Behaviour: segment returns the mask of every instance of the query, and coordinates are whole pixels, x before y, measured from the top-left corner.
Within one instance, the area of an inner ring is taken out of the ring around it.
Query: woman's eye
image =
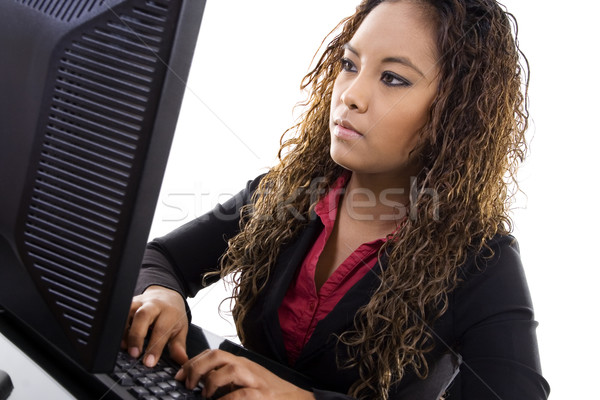
[[[342,58],[340,62],[341,62],[341,64],[342,70],[347,71],[354,71],[355,69],[355,68],[354,64],[350,60],[346,58]]]
[[[384,72],[382,75],[381,79],[386,85],[391,86],[410,86],[412,85],[409,81],[394,73],[388,72]]]

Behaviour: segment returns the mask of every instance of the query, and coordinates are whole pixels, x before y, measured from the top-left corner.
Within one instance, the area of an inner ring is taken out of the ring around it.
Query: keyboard
[[[175,399],[194,400],[214,400],[227,394],[232,388],[219,388],[211,398],[204,398],[201,394],[203,387],[201,383],[192,390],[187,389],[183,383],[174,379],[175,375],[180,368],[178,364],[169,358],[167,350],[165,351],[156,366],[152,368],[146,367],[141,360],[132,358],[126,351],[120,350],[112,373],[97,376],[119,399],[154,400],[171,400]],[[191,357],[209,348],[227,351],[238,356],[243,356],[263,366],[283,379],[308,390],[313,387],[311,380],[300,373],[253,352],[249,351],[234,343],[194,325],[190,325],[187,340],[187,352]]]
[[[136,399],[145,400],[202,400],[206,399],[201,395],[202,388],[201,384],[192,390],[187,389],[183,383],[174,379],[175,374],[179,369],[178,365],[166,357],[161,357],[155,367],[150,368],[145,366],[140,359],[133,359],[127,352],[121,351],[118,354],[114,370],[109,376],[114,380],[115,384],[123,388]]]

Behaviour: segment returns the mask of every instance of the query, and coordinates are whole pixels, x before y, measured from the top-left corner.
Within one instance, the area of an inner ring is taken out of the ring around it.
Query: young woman
[[[236,387],[226,399],[263,399],[420,398],[447,389],[448,399],[546,399],[550,388],[540,374],[532,307],[508,213],[513,177],[525,151],[524,133],[527,127],[526,74],[520,67],[518,46],[512,34],[511,17],[493,0],[364,0],[353,16],[342,22],[341,33],[330,42],[314,70],[305,77],[304,87],[311,89],[305,115],[280,150],[280,163],[233,198],[206,215],[149,244],[130,314],[131,324],[122,343],[137,358],[149,327],[154,327],[143,362],[152,366],[167,343],[174,359],[184,365],[176,377],[192,387],[202,380],[208,397],[220,386]],[[219,277],[234,276],[233,313],[240,339],[246,347],[298,370],[314,380],[314,388],[306,391],[278,378],[254,362],[220,351],[207,351],[188,361],[185,351],[187,324],[185,298]]]

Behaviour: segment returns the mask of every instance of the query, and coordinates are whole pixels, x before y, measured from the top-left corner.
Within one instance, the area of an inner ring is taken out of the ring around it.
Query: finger
[[[229,356],[236,357],[229,353],[218,350],[212,350],[208,349],[193,358],[184,364],[176,376],[176,379],[181,380],[185,380],[186,386],[190,389],[194,388],[203,377],[213,370],[218,369],[226,365],[229,359]]]
[[[147,345],[145,354],[143,362],[148,367],[154,367],[158,361],[162,353],[164,348],[169,341],[170,333],[169,328],[165,327],[164,324],[159,324],[157,320],[153,326],[151,335]]]
[[[185,364],[188,360],[186,348],[186,341],[188,329],[188,325],[184,325],[184,326],[173,338],[169,343],[169,353],[171,358],[180,365]]]
[[[239,359],[232,363],[215,370],[210,371],[204,378],[204,397],[212,397],[216,392],[223,393],[228,393],[243,387],[255,388],[255,376],[245,363],[243,359]]]
[[[138,308],[140,307],[142,303],[138,301],[135,301],[135,297],[130,306],[130,308],[125,326],[123,332],[121,344],[121,349],[125,351],[128,347],[128,338],[131,322],[132,324],[133,317]]]
[[[154,367],[161,356],[166,345],[169,344],[169,350],[172,358],[181,365],[188,361],[186,350],[186,343],[188,327],[186,323],[179,320],[172,321],[172,318],[167,318],[169,313],[164,312],[156,318],[154,323],[144,359],[144,364],[149,367]]]
[[[188,379],[187,378],[189,371],[191,371],[193,367],[193,363],[195,363],[199,356],[211,351],[211,349],[207,349],[197,355],[191,359],[182,364],[181,367],[174,377],[174,379],[180,381],[184,382]]]
[[[133,314],[127,338],[128,351],[131,356],[135,358],[139,357],[143,348],[144,340],[147,334],[149,328],[154,322],[158,314],[158,311],[152,307],[145,305],[138,308]]]

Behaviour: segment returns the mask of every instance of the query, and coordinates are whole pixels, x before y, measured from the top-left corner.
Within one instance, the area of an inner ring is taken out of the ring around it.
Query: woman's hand
[[[127,349],[130,355],[135,358],[140,356],[148,330],[152,327],[152,333],[148,343],[143,361],[146,366],[153,367],[161,356],[164,346],[168,343],[171,358],[179,364],[184,364],[188,359],[186,352],[186,338],[188,330],[188,322],[184,300],[179,293],[161,286],[150,286],[140,295],[134,297],[129,311],[128,324],[124,333],[121,345],[122,349]]]
[[[224,388],[230,392],[219,399],[226,400],[249,399],[283,399],[287,400],[314,399],[312,393],[301,389],[275,375],[262,366],[243,357],[239,357],[222,350],[206,350],[184,364],[175,376],[176,380],[185,381],[186,387],[193,389],[200,381],[204,384],[203,397],[210,397],[220,388]]]

